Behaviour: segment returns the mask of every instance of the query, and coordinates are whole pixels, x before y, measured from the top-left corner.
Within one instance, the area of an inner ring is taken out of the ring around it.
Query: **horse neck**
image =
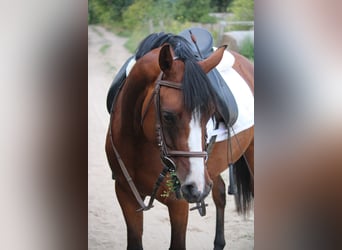
[[[119,118],[113,126],[120,131],[117,131],[122,135],[137,135],[141,134],[141,128],[140,124],[141,120],[142,106],[143,102],[146,97],[148,89],[153,85],[157,78],[160,72],[159,67],[155,67],[156,63],[144,63],[144,59],[140,61],[137,61],[137,63],[128,76],[124,85],[120,93],[117,104],[114,110],[116,110],[114,116],[119,117]]]

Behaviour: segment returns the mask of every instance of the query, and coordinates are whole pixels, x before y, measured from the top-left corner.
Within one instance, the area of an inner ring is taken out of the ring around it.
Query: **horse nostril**
[[[181,188],[184,198],[191,202],[193,202],[197,200],[200,196],[201,194],[198,190],[197,185],[194,183],[190,183],[188,184],[184,184]]]

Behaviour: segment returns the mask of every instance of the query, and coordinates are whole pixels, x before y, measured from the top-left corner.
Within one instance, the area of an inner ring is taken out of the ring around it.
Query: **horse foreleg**
[[[169,214],[171,226],[171,235],[170,250],[184,250],[186,249],[185,244],[186,246],[186,232],[188,220],[189,205],[188,204],[185,200],[175,200],[168,203],[167,203]]]
[[[226,204],[225,184],[221,176],[219,175],[214,179],[213,180],[213,187],[212,194],[213,198],[216,208],[216,230],[214,244],[214,250],[222,250],[224,247],[226,243],[225,244],[224,231],[224,212]]]
[[[118,200],[122,209],[126,224],[127,228],[127,250],[143,250],[142,244],[143,222],[143,212],[139,212],[135,211],[139,208],[137,202],[133,196],[129,193],[125,192],[116,181],[116,192]]]

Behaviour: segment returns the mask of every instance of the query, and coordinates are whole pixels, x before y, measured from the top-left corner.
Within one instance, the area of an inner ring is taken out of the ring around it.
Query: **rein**
[[[138,203],[141,207],[136,211],[146,211],[153,207],[153,202],[156,196],[158,190],[161,184],[168,172],[172,173],[176,171],[176,165],[170,157],[203,157],[206,161],[209,154],[205,151],[197,151],[188,152],[190,151],[169,150],[166,145],[164,141],[165,141],[164,133],[161,124],[160,94],[160,88],[163,87],[173,88],[175,89],[182,90],[182,86],[178,83],[173,82],[165,80],[162,80],[162,74],[161,72],[156,82],[156,86],[146,109],[142,116],[141,124],[142,124],[154,96],[155,98],[156,122],[157,143],[160,148],[160,155],[161,161],[164,167],[158,177],[154,186],[148,205],[145,205],[144,201],[141,196],[128,172],[126,167],[121,157],[114,144],[113,138],[112,127],[112,117],[111,115],[109,129],[111,144],[116,157],[120,167],[130,187],[132,192]],[[175,190],[177,199],[181,197],[179,189]]]

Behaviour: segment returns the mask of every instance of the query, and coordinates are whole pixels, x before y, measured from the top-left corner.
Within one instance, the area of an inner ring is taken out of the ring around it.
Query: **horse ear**
[[[171,70],[173,59],[170,49],[170,45],[168,43],[161,48],[159,55],[159,65],[162,71],[166,74]]]
[[[227,45],[224,45],[220,47],[207,58],[205,60],[198,62],[198,63],[204,72],[207,73],[219,64],[223,56],[223,54],[225,50],[227,47]]]

